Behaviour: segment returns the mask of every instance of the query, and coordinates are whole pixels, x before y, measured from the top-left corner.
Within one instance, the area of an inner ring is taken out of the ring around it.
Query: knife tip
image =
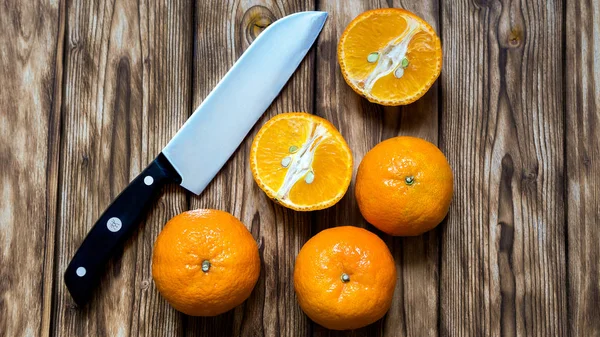
[[[326,17],[328,16],[328,12],[324,11],[306,11],[301,13],[311,14],[315,15],[319,17]]]
[[[316,20],[318,20],[319,21],[321,25],[321,30],[328,17],[328,12],[322,11],[312,11],[312,13],[316,15]]]

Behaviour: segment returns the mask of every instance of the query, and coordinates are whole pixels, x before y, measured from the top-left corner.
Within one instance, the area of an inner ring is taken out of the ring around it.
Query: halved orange
[[[325,119],[306,113],[284,113],[271,118],[259,131],[253,142],[250,157],[250,164],[255,181],[269,197],[283,206],[300,211],[306,211],[322,209],[332,206],[340,200],[348,189],[352,175],[352,154],[345,140],[336,128]]]
[[[372,102],[389,106],[405,105],[413,102],[423,96],[439,76],[442,65],[442,52],[440,40],[431,26],[421,18],[406,10],[394,8],[386,8],[368,11],[361,14],[348,25],[342,35],[338,47],[338,59],[344,79],[352,89]]]

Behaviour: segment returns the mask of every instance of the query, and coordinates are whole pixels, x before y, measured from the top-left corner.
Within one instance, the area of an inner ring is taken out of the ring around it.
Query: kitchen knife
[[[273,101],[300,63],[318,36],[326,20],[327,13],[314,11],[293,14],[276,21],[260,34],[190,117],[153,162],[136,177],[103,213],[85,238],[66,269],[64,277],[66,286],[75,302],[81,306],[87,302],[102,274],[106,264],[117,247],[123,244],[144,216],[163,185],[174,182],[197,195],[201,193],[236,149],[256,122]]]

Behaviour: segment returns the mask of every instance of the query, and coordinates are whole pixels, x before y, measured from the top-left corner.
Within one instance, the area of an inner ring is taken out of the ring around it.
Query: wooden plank
[[[7,336],[34,335],[47,336],[50,325],[56,215],[59,155],[58,146],[60,139],[60,91],[62,76],[62,31],[64,27],[64,17],[59,3],[55,1],[42,1],[34,3],[6,2],[0,12],[0,73],[3,83],[0,95],[0,190],[0,331]]]
[[[600,264],[600,193],[600,106],[600,60],[598,56],[600,52],[600,4],[596,1],[568,1],[566,9],[566,62],[565,66],[566,110],[566,167],[568,206],[567,219],[568,237],[569,313],[569,333],[573,336],[600,336]]]
[[[140,1],[140,26],[142,54],[144,58],[143,69],[144,115],[148,117],[142,121],[148,124],[142,128],[142,152],[145,156],[144,162],[151,162],[183,124],[192,110],[191,103],[191,96],[193,44],[193,2],[182,0],[180,1]],[[140,336],[161,335],[166,336],[183,335],[184,319],[183,315],[172,308],[159,294],[152,279],[151,264],[154,242],[167,220],[189,208],[186,193],[180,186],[169,186],[150,213],[145,225],[139,234],[137,251],[134,308],[132,320],[131,334]]]
[[[442,229],[443,237],[441,271],[441,335],[508,335],[549,336],[567,335],[567,320],[563,148],[563,98],[562,67],[563,1],[528,0],[524,1],[454,1],[442,2],[442,17],[444,52],[444,69],[442,76],[441,148],[448,156],[455,173],[455,193],[447,224]]]
[[[313,73],[314,55],[311,51],[275,101],[228,162],[200,197],[192,197],[191,208],[211,208],[225,210],[237,217],[248,227],[259,242],[262,262],[261,276],[251,296],[244,304],[232,311],[213,318],[188,318],[186,332],[187,336],[278,336],[307,336],[310,330],[309,321],[299,307],[295,299],[292,279],[295,256],[303,244],[310,237],[310,215],[289,210],[276,205],[270,201],[254,182],[248,163],[251,143],[256,132],[268,119],[277,114],[292,111],[313,111]],[[291,13],[314,9],[314,1],[287,0],[283,1],[232,0],[228,1],[197,1],[196,6],[196,29],[193,94],[195,107],[202,101],[258,34],[270,23]]]
[[[363,1],[354,0],[345,2],[343,6],[332,0],[318,2],[318,9],[329,13],[329,17],[318,41],[316,69],[317,76],[316,81],[315,113],[333,123],[346,140],[352,152],[354,161],[353,179],[345,196],[334,207],[314,213],[313,220],[312,236],[324,229],[340,225],[353,225],[363,227],[369,226],[361,215],[354,197],[354,190],[356,171],[364,154],[382,139],[383,112],[381,107],[370,103],[356,94],[352,90],[345,82],[340,72],[337,60],[337,45],[342,32],[352,19],[361,13],[372,8],[379,7],[379,2]],[[354,330],[352,334],[356,336],[381,336],[384,329],[386,318],[361,329]],[[343,336],[347,332],[332,331],[314,323],[313,336]],[[396,134],[398,127],[398,119],[389,127],[394,130],[388,132]],[[395,297],[393,307],[398,302]]]
[[[439,242],[442,224],[434,230],[417,237],[397,238],[387,241],[392,243],[392,251],[396,260],[399,277],[396,288],[394,302],[385,322],[384,336],[438,336],[439,280]],[[439,87],[437,81],[425,96],[414,103],[400,109],[394,108],[384,108],[382,140],[399,135],[408,135],[423,138],[435,144],[438,144],[438,101]],[[393,6],[410,10],[428,22],[440,36],[441,28],[439,18],[439,0],[432,0],[415,2],[406,0],[394,1]],[[395,128],[396,132],[391,132],[389,125],[393,125],[399,119],[400,124]]]
[[[354,176],[364,154],[381,141],[400,135],[412,135],[437,143],[438,133],[438,85],[434,85],[427,94],[416,103],[403,107],[382,107],[361,98],[346,84],[339,70],[337,59],[337,44],[344,29],[355,17],[366,10],[391,6],[410,10],[423,18],[439,31],[438,0],[432,0],[419,2],[407,1],[350,1],[341,6],[336,0],[319,1],[319,9],[330,12],[330,19],[321,35],[317,52],[317,70],[316,113],[332,121],[345,137],[354,155]],[[354,331],[355,335],[374,336],[437,335],[438,243],[438,229],[415,238],[394,238],[380,232],[366,223],[360,214],[354,196],[354,180],[344,199],[333,208],[319,213],[315,219],[313,235],[320,230],[337,225],[355,225],[365,227],[378,233],[389,245],[397,264],[398,278],[392,306],[384,319],[370,326]],[[316,325],[315,336],[339,335]]]
[[[76,308],[62,282],[62,274],[74,252],[98,217],[118,193],[155,157],[186,119],[190,109],[189,93],[191,78],[192,8],[188,1],[166,2],[131,2],[125,1],[105,2],[84,1],[67,3],[68,28],[66,34],[66,47],[61,182],[60,189],[62,198],[60,203],[54,315],[54,334],[67,336],[82,335],[182,335],[183,318],[160,297],[153,284],[151,276],[151,256],[154,240],[165,222],[171,217],[187,208],[186,193],[175,187],[167,189],[145,222],[108,266],[106,274],[92,301],[84,308]]]

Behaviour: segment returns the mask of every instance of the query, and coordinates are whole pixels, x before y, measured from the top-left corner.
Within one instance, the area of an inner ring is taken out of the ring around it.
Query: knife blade
[[[85,238],[67,267],[64,276],[65,283],[75,303],[82,306],[90,299],[94,288],[98,282],[108,261],[117,247],[122,245],[142,219],[163,186],[170,183],[176,183],[196,194],[200,194],[234,152],[250,130],[279,93],[296,69],[318,36],[326,20],[327,12],[298,12],[275,22],[259,35],[200,105],[152,163],[145,169],[120,193],[99,218]]]
[[[327,14],[323,12],[303,12],[290,15],[274,23],[262,32],[197,109],[162,152],[182,177],[181,186],[196,194],[200,194],[235,150],[256,122],[278,94],[302,60],[323,27]]]

